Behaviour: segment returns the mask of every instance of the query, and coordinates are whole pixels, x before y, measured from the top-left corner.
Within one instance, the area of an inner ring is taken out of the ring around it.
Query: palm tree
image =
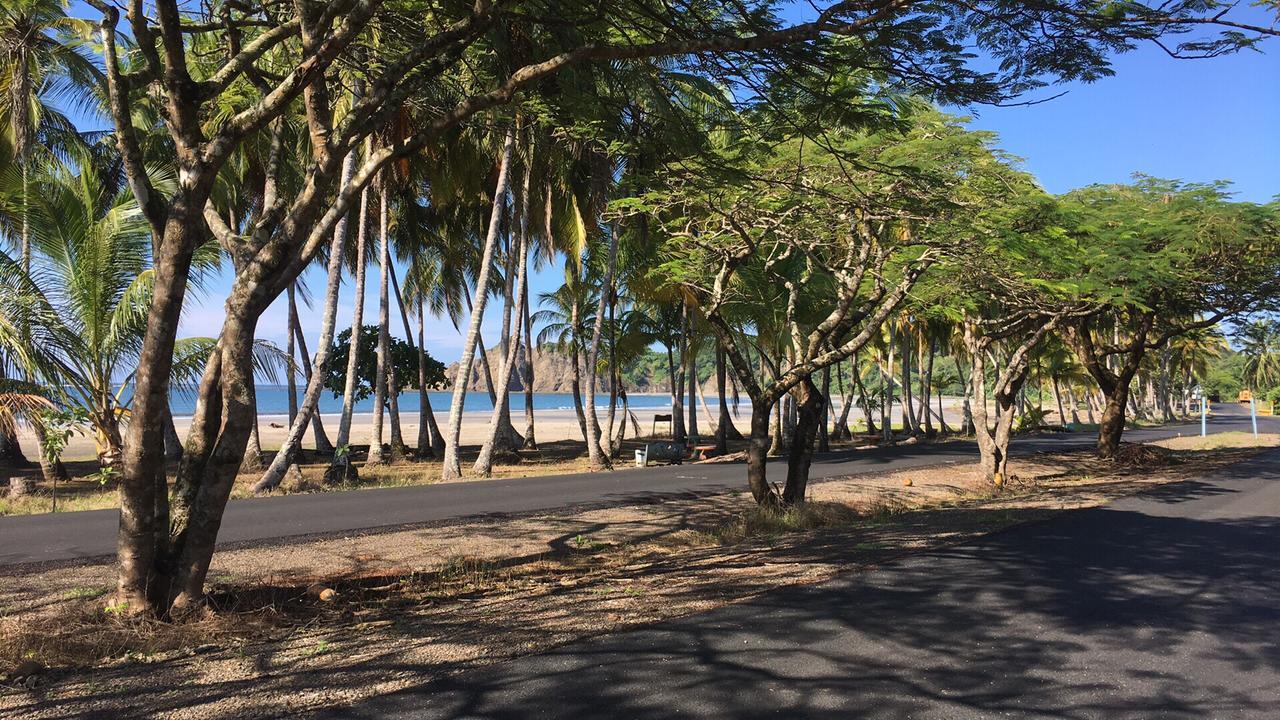
[[[1280,323],[1269,319],[1257,319],[1247,323],[1235,333],[1234,337],[1244,358],[1242,370],[1242,378],[1247,387],[1256,393],[1270,388],[1280,382]]]
[[[470,372],[479,340],[480,327],[487,299],[490,272],[486,271],[491,266],[507,193],[511,162],[514,149],[516,130],[513,124],[508,130],[500,158],[498,176],[493,197],[493,205],[481,256],[480,266],[482,270],[477,281],[471,314],[452,397],[442,473],[442,480],[449,481],[461,477],[459,455],[462,415]]]
[[[140,349],[152,292],[151,243],[149,230],[131,195],[103,183],[94,168],[85,166],[77,173],[59,166],[32,179],[29,210],[32,250],[30,272],[22,272],[19,262],[0,252],[9,290],[0,299],[0,346],[28,374],[58,390],[52,399],[84,408],[97,436],[99,461],[107,467],[119,464],[122,448],[120,421],[129,413],[131,372]],[[199,338],[180,342],[175,349],[175,374],[200,372],[214,341]],[[216,262],[216,254],[203,253],[195,271]]]
[[[68,17],[61,0],[9,0],[0,9],[0,89],[4,90],[6,102],[0,108],[0,116],[4,117],[11,158],[21,170],[25,197],[34,153],[46,140],[46,149],[80,139],[73,125],[56,107],[57,100],[68,100],[81,107],[91,107],[101,95],[106,79],[82,49],[82,44],[68,33],[81,22]],[[22,265],[28,267],[31,253],[29,230],[25,222],[20,235]]]
[[[572,396],[580,430],[585,441],[587,434],[585,415],[581,393],[581,365],[588,325],[594,325],[594,308],[597,291],[593,285],[582,280],[575,270],[566,269],[566,282],[556,291],[539,294],[539,304],[543,307],[532,315],[532,322],[542,326],[537,336],[539,346],[549,346],[562,353],[567,352],[570,358],[572,378]]]

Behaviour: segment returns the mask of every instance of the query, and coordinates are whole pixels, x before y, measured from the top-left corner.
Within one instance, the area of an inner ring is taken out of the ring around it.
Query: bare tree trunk
[[[825,414],[825,397],[814,384],[811,377],[806,376],[795,388],[797,411],[798,417],[788,460],[788,472],[782,498],[784,504],[792,505],[804,502],[806,497],[807,483],[814,450],[815,436]]]
[[[748,484],[753,497],[758,504],[765,505],[775,504],[779,498],[769,485],[767,479],[767,459],[770,452],[770,417],[777,403],[752,398],[752,408],[750,438],[748,449]]]
[[[576,336],[571,341],[572,387],[572,395],[575,411],[582,436],[585,442],[588,436],[586,427],[585,412],[581,395],[582,382],[581,375],[581,360],[579,350],[579,340]],[[573,327],[577,328],[578,310],[576,302],[572,312]]]
[[[390,459],[384,455],[383,442],[384,415],[386,408],[388,391],[389,337],[389,240],[388,223],[389,205],[386,179],[384,174],[379,195],[379,234],[380,238],[379,259],[379,316],[376,373],[375,371],[373,415],[369,448],[366,465],[379,465],[387,463]]]
[[[962,430],[962,434],[974,434],[975,430],[975,420],[973,412],[972,395],[972,385],[964,376],[961,362],[956,358],[956,369],[963,391]]]
[[[449,481],[460,478],[459,448],[463,408],[472,365],[479,340],[480,328],[487,299],[489,272],[491,266],[507,190],[510,164],[515,141],[515,129],[513,125],[507,132],[499,168],[499,172],[490,220],[480,263],[481,271],[478,278],[470,321],[452,397],[442,473],[442,480]]]
[[[613,427],[615,422],[620,378],[620,372],[617,366],[616,341],[616,325],[615,321],[616,305],[616,294],[611,293],[608,304],[610,344],[608,361],[609,367],[608,375],[609,379],[609,407],[606,417],[605,429],[603,436],[610,457],[616,456],[617,449],[613,443]],[[625,416],[623,421],[625,425]]]
[[[523,314],[516,312],[514,328],[508,328],[508,332],[514,332],[516,341],[506,343],[506,351],[503,356],[498,379],[497,398],[493,408],[490,424],[489,436],[482,446],[473,468],[480,477],[491,477],[494,453],[501,446],[500,426],[504,407],[509,407],[510,382],[514,369],[520,347],[518,340],[522,327]],[[530,171],[526,170],[524,183],[523,202],[524,206],[521,218],[517,251],[519,255],[515,292],[508,295],[521,296],[525,289],[528,257],[527,204],[530,175]],[[511,450],[505,444],[501,444],[502,449]]]
[[[717,344],[716,351],[716,383],[718,402],[718,418],[716,430],[716,454],[721,455],[727,454],[729,434],[732,423],[726,399],[726,381],[727,371],[724,350]]]
[[[358,358],[358,350],[362,326],[366,276],[365,249],[367,233],[368,189],[361,191],[360,209],[357,221],[357,239],[355,253],[355,278],[353,303],[354,307],[349,342],[341,416],[336,442],[337,448],[341,451],[349,446],[353,412],[355,402],[354,398]],[[366,143],[366,153],[370,147]]]
[[[888,343],[887,368],[883,373],[883,379],[885,387],[885,400],[882,412],[882,428],[884,432],[884,443],[888,444],[893,442],[892,417],[892,412],[894,400],[894,356],[895,346],[892,326],[890,326],[890,334]]]
[[[606,272],[597,308],[591,343],[586,364],[587,378],[586,407],[586,420],[588,455],[590,466],[594,469],[612,469],[611,461],[599,446],[600,432],[595,402],[599,348],[602,337],[607,302],[613,293],[613,285],[616,268],[618,244],[617,228],[610,228],[609,237],[609,245]]]
[[[177,431],[171,409],[166,407],[164,413],[164,429],[165,457],[166,461],[174,462],[180,461],[183,455],[182,441]]]
[[[678,372],[674,357],[679,351],[678,346],[674,349],[668,345],[666,349],[668,365],[669,385],[671,397],[671,426],[672,438],[674,442],[680,442],[684,440],[683,409],[681,399],[683,392],[684,375]]]
[[[694,337],[694,317],[686,305],[684,311],[684,319],[685,351],[683,361],[685,366],[686,384],[688,388],[687,422],[686,429],[691,443],[696,441],[700,443],[700,436],[695,394],[698,393],[699,380],[696,367],[697,343]]]
[[[920,434],[914,406],[914,396],[912,382],[913,375],[912,364],[912,354],[913,334],[905,329],[899,336],[902,372],[902,419],[905,432],[913,436]]]
[[[286,344],[286,351],[289,365],[285,368],[287,381],[288,405],[288,423],[291,427],[296,420],[298,412],[296,364],[296,343],[293,328],[298,323],[296,301],[296,283],[290,283],[287,290],[287,322],[288,328]]]
[[[818,430],[818,451],[823,453],[830,452],[830,445],[827,418],[828,411],[831,407],[830,392],[830,366],[823,367],[821,391],[822,410],[820,420],[820,426]],[[801,414],[803,423],[803,415],[805,411],[801,402]],[[807,483],[807,467],[805,473]]]
[[[315,446],[317,454],[331,455],[335,450],[328,438],[323,425],[320,412],[316,408],[317,402],[312,403],[312,409],[306,410],[307,404],[305,396],[303,402],[303,411],[310,415]],[[314,371],[303,331],[295,308],[293,315],[294,323],[293,332],[297,340],[307,386],[304,390],[304,396],[309,391],[314,378]],[[329,335],[329,342],[332,343],[332,329]],[[321,343],[325,341],[322,330]],[[323,377],[318,381],[323,385]],[[328,359],[327,351],[324,358]],[[336,292],[334,303],[336,307]]]
[[[522,380],[524,395],[526,426],[524,436],[524,449],[536,451],[538,449],[535,434],[534,397],[534,362],[531,319],[528,282],[526,283],[521,299],[521,308],[524,320],[524,358]]]
[[[921,404],[923,419],[924,431],[927,437],[934,437],[936,433],[931,421],[930,403],[933,390],[932,384],[935,358],[936,344],[934,338],[930,337],[921,342],[921,352],[924,352],[924,342],[927,341],[928,345],[927,353],[921,378]]]
[[[418,449],[421,456],[435,456],[443,453],[444,441],[435,417],[427,387],[425,337],[425,308],[419,295],[417,310],[420,409]]]
[[[251,376],[246,386],[250,405],[252,409],[252,422],[249,442],[244,453],[240,468],[241,472],[257,472],[263,469],[264,465],[263,454],[260,441],[259,419],[256,400],[256,382]]]
[[[263,476],[252,488],[255,493],[265,492],[278,486],[301,443],[301,439],[305,431],[307,415],[312,417],[317,452],[335,454],[335,448],[329,441],[321,423],[318,405],[332,351],[336,324],[338,299],[341,284],[343,252],[348,221],[345,215],[335,224],[328,261],[325,298],[322,313],[320,334],[314,368],[311,363],[299,321],[293,328],[302,347],[303,362],[307,375],[307,383],[300,409],[301,421],[292,423],[280,450]],[[351,355],[349,359],[344,401],[338,441],[339,446],[346,446],[346,440],[341,429],[344,423],[349,430],[351,405],[349,401],[354,391],[355,348],[357,343],[363,304],[363,257],[365,197],[363,193],[357,248],[357,279]],[[349,185],[354,174],[354,152],[344,156],[341,179],[343,186]]]

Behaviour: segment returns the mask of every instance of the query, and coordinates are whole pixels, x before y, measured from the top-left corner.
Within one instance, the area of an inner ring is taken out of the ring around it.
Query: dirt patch
[[[958,542],[1070,508],[1094,505],[1164,483],[1197,477],[1257,451],[1231,449],[1195,453],[1195,461],[1150,468],[1098,461],[1079,453],[1044,455],[1015,462],[1015,479],[996,497],[982,484],[975,465],[956,465],[816,483],[808,507],[783,513],[761,511],[742,493],[643,505],[500,519],[218,553],[211,574],[211,613],[182,624],[125,620],[105,603],[114,568],[104,565],[27,572],[0,588],[0,671],[29,659],[53,667],[34,689],[0,689],[0,713],[28,717],[60,717],[89,710],[119,716],[224,718],[294,715],[400,689],[478,665],[514,657],[587,636],[705,610],[786,585],[815,582],[922,549]]]

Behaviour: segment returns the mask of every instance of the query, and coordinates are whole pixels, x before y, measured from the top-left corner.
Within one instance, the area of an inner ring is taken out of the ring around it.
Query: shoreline
[[[536,438],[539,442],[582,441],[582,435],[574,409],[534,409]],[[278,450],[288,431],[287,413],[258,415],[260,446],[265,451]],[[464,411],[460,440],[463,445],[479,445],[486,440],[492,409]],[[86,461],[97,457],[92,430],[72,436],[62,457],[67,461]],[[352,415],[350,443],[364,446],[372,435],[373,412],[357,412]],[[639,425],[639,435],[649,435],[653,427],[652,415],[665,414],[664,408],[645,407],[631,409]],[[714,427],[718,417],[718,403],[709,399],[707,407],[711,415],[704,411],[700,402],[695,405],[700,430],[704,434]],[[418,412],[402,411],[401,431],[405,441],[411,445],[416,443],[418,431]],[[730,409],[731,420],[739,431],[745,432],[750,422],[751,406],[748,399],[739,403],[736,414]],[[38,451],[32,430],[23,424],[19,431],[19,440],[26,456],[34,461]],[[341,413],[321,413],[320,420],[330,441],[335,441]],[[511,424],[522,434],[525,430],[524,407],[514,402],[511,408]],[[947,397],[944,401],[948,423],[957,423],[961,399]],[[185,438],[193,416],[174,416],[175,426],[180,437]],[[437,409],[435,413],[437,423],[444,429],[448,422],[448,409]],[[302,448],[314,449],[313,432],[309,427],[303,438]],[[850,422],[861,421],[860,411],[855,407],[850,414]],[[632,437],[636,435],[634,424],[628,421],[626,435]],[[390,425],[384,425],[384,440],[389,439]],[[838,415],[842,409],[837,399],[833,412]],[[900,405],[894,404],[894,420],[900,413]],[[604,412],[598,412],[602,425],[605,421]]]

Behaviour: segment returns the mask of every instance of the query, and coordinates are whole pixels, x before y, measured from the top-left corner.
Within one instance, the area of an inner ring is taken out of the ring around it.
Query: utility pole
[[[1205,437],[1207,433],[1207,395],[1206,397],[1202,384],[1198,391],[1201,415],[1201,436]]]
[[[1252,432],[1255,439],[1258,435],[1256,401],[1251,392],[1250,397],[1250,406],[1251,414]]]

